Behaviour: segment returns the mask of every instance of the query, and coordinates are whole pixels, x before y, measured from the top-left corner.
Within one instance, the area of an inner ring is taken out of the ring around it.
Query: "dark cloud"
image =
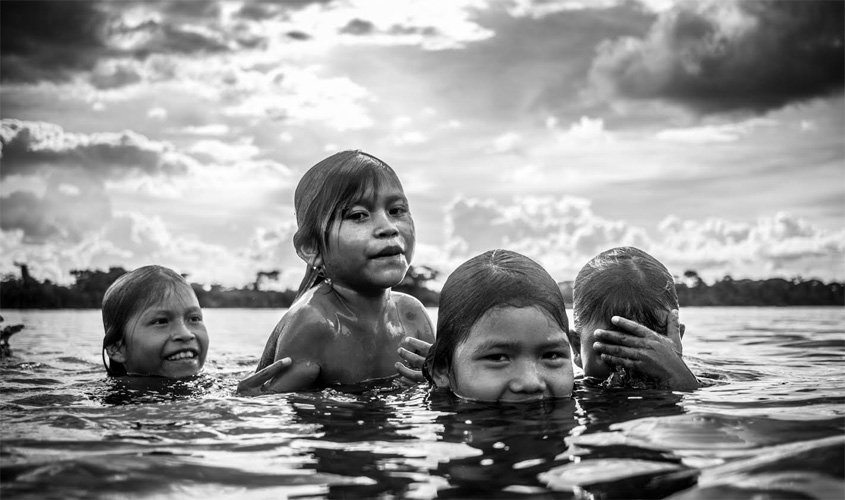
[[[48,218],[43,209],[43,200],[31,192],[15,192],[6,197],[0,198],[0,228],[7,230],[20,229],[24,231],[25,241],[42,243],[52,236],[59,233],[60,229],[56,223]]]
[[[211,1],[195,1],[173,0],[162,4],[162,12],[168,15],[180,16],[184,18],[193,20],[200,19],[206,19],[215,20],[220,14],[220,3]]]
[[[660,16],[644,39],[627,38],[604,43],[600,46],[591,71],[592,83],[626,97],[636,99],[663,99],[676,102],[702,114],[737,111],[764,112],[797,101],[840,93],[845,85],[845,2],[808,0],[802,1],[747,0],[731,2],[694,2],[684,3]]]
[[[215,2],[195,1],[149,2],[102,2],[94,0],[69,1],[65,0],[3,0],[0,4],[0,20],[2,27],[0,34],[0,81],[12,83],[32,83],[45,80],[58,82],[67,81],[78,73],[92,70],[100,60],[112,58],[123,59],[144,59],[154,54],[189,54],[226,51],[242,44],[236,33],[232,43],[219,25],[219,4]],[[161,22],[151,20],[130,26],[122,17],[122,12],[126,7],[140,7],[160,12]],[[110,78],[98,77],[92,83],[101,88],[113,88],[138,82],[137,75],[124,71]],[[132,47],[118,46],[114,41],[128,36],[137,36],[144,41]],[[253,39],[245,39],[244,44],[254,46],[260,43]],[[205,30],[195,30],[190,27],[202,26]]]
[[[286,36],[291,39],[301,41],[308,40],[312,37],[306,33],[299,31],[291,31],[287,33],[286,32]]]
[[[151,36],[150,40],[133,51],[134,55],[144,58],[152,54],[164,53],[169,54],[176,53],[180,54],[213,53],[228,51],[229,47],[221,32],[201,33],[185,29],[169,23],[160,25],[156,24],[150,25],[148,30]]]
[[[123,87],[132,84],[137,83],[141,81],[141,76],[131,67],[124,65],[120,65],[111,73],[106,74],[98,73],[93,73],[90,79],[92,84],[99,89],[111,89]]]
[[[86,233],[100,229],[112,218],[111,204],[104,191],[103,183],[80,168],[56,172],[49,177],[43,198],[31,192],[18,191],[0,199],[0,228],[7,230],[21,229],[26,243],[43,243],[51,239],[58,239],[74,242],[80,241]]]
[[[355,35],[366,35],[372,33],[375,29],[373,23],[362,19],[355,18],[355,19],[350,20],[348,24],[343,27],[340,31],[343,33]]]
[[[70,77],[75,71],[90,70],[101,56],[109,51],[105,41],[108,16],[99,6],[98,2],[86,1],[37,1],[3,0],[0,4],[0,45],[2,49],[0,56],[0,82],[30,82],[42,80],[61,81]]]
[[[253,21],[260,21],[279,17],[283,11],[283,7],[277,3],[257,2],[246,2],[237,13],[242,18]]]
[[[96,134],[86,135],[65,133],[62,128],[52,124],[36,122],[24,122],[16,120],[3,120],[0,129],[0,142],[3,168],[0,172],[0,178],[12,175],[36,175],[42,172],[78,166],[103,178],[121,177],[133,174],[184,174],[188,168],[187,158],[175,152],[171,146],[150,140],[143,136],[130,131],[114,134]]]

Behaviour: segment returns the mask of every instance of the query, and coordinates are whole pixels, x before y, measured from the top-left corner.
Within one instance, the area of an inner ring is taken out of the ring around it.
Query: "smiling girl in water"
[[[203,367],[207,353],[209,341],[201,310],[194,291],[184,278],[172,270],[161,266],[151,265],[136,269],[119,277],[108,289],[103,297],[102,312],[105,334],[103,345],[103,361],[109,375],[116,376],[131,375],[154,376],[178,379],[196,375]]]
[[[573,386],[573,370],[568,339],[568,325],[563,297],[557,284],[539,264],[520,254],[506,250],[492,250],[472,258],[457,268],[448,278],[441,292],[436,341],[429,351],[423,366],[423,376],[436,387],[449,389],[459,397],[481,401],[521,402],[571,396]]]
[[[268,340],[257,369],[265,383],[260,392],[283,392],[354,383],[397,375],[398,350],[403,338],[410,337],[432,342],[434,337],[431,322],[422,304],[411,296],[391,291],[405,276],[414,253],[415,239],[414,224],[402,186],[394,171],[377,157],[358,151],[344,151],[326,158],[307,171],[297,187],[294,199],[298,229],[293,238],[296,252],[307,264],[306,273],[294,303],[282,318]],[[289,358],[295,360],[280,373],[271,369],[271,363]]]

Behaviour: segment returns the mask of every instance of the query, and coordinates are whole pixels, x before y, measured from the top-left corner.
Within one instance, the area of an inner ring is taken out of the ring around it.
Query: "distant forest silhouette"
[[[800,278],[789,280],[778,278],[762,280],[734,280],[728,275],[708,286],[694,270],[688,270],[676,285],[680,306],[814,306],[845,305],[845,286],[837,281],[826,284],[816,279],[804,280]],[[71,270],[76,282],[68,286],[56,284],[49,280],[41,281],[31,277],[25,264],[18,264],[21,270],[21,277],[5,276],[0,284],[0,308],[16,309],[100,308],[105,291],[116,279],[127,271],[121,267],[112,267],[108,271],[92,270]],[[217,285],[192,284],[201,306],[209,308],[285,308],[291,306],[296,294],[295,290],[261,290],[266,282],[278,279],[279,271],[257,272],[255,282],[241,288],[228,288]],[[427,306],[436,307],[440,294],[426,285],[439,277],[438,271],[426,266],[411,266],[404,280],[393,289],[414,296]],[[572,282],[561,282],[560,286],[568,306],[572,305]]]

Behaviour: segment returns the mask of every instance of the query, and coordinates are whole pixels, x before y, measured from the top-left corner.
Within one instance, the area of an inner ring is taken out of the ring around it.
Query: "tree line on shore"
[[[777,278],[763,280],[733,279],[728,275],[708,286],[695,271],[690,270],[675,284],[681,306],[845,306],[845,286],[839,282],[824,283],[815,279],[806,280],[799,278],[788,280]],[[71,272],[76,282],[70,286],[56,284],[50,280],[40,281],[30,276],[26,264],[19,264],[21,276],[5,276],[0,283],[0,307],[8,309],[29,309],[100,308],[104,292],[116,279],[127,271],[120,267],[111,267],[108,271],[92,270],[75,270]],[[291,306],[296,294],[295,290],[261,290],[266,281],[278,279],[278,271],[258,272],[255,281],[241,288],[228,288],[217,285],[207,286],[191,283],[201,306],[212,308],[285,308]],[[426,266],[411,266],[403,282],[393,289],[414,296],[427,306],[436,308],[440,294],[426,285],[439,277],[438,271]],[[567,304],[572,305],[572,282],[561,282],[560,286]]]

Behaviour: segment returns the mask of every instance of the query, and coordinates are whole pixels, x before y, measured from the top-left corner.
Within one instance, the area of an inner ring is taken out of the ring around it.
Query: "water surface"
[[[690,394],[661,391],[601,391],[580,385],[572,399],[540,404],[505,406],[461,402],[419,386],[405,390],[386,385],[363,386],[353,393],[330,390],[246,398],[233,395],[238,380],[253,370],[266,338],[284,310],[206,309],[205,314],[211,342],[205,374],[188,382],[107,379],[100,360],[102,326],[99,311],[1,311],[6,324],[25,323],[26,329],[12,338],[13,357],[0,361],[0,495],[7,498],[371,498],[844,498],[845,476],[845,308],[685,308],[680,315],[687,328],[684,343],[688,364],[708,385]]]

